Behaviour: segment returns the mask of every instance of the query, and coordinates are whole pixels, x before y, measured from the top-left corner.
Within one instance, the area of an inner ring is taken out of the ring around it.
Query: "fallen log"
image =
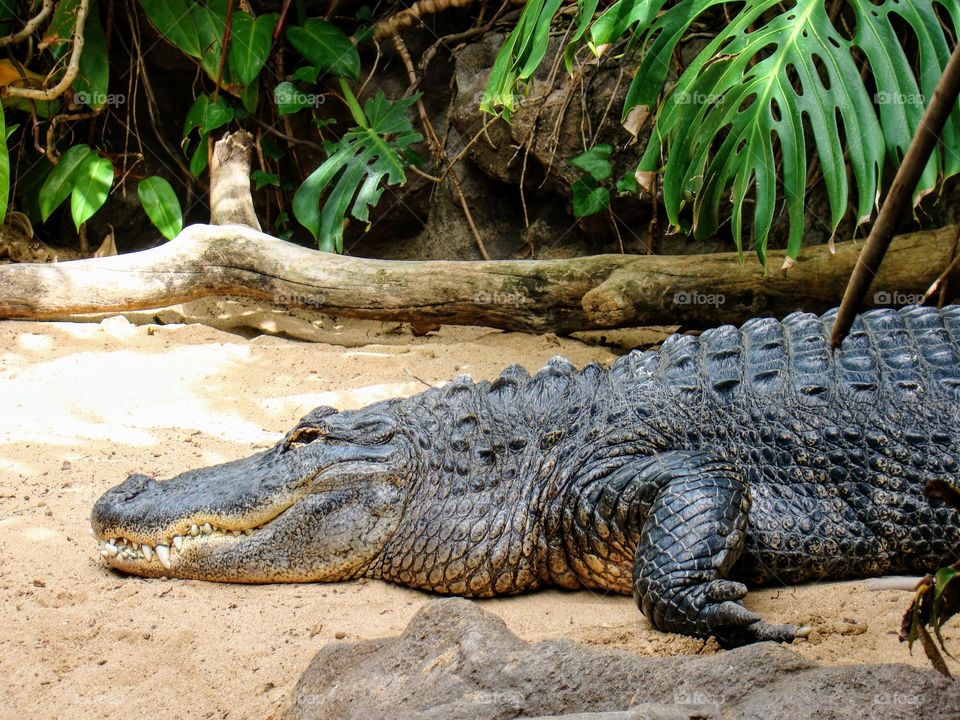
[[[766,274],[751,257],[741,262],[736,253],[682,256],[604,255],[555,260],[437,261],[387,261],[340,256],[307,249],[241,225],[192,225],[165,245],[136,253],[50,264],[0,265],[0,319],[69,320],[86,313],[113,313],[162,307],[210,296],[244,297],[315,310],[318,314],[431,324],[480,325],[510,330],[558,333],[650,325],[708,327],[761,315],[782,316],[796,309],[822,311],[837,304],[859,254],[860,242],[838,243],[834,255],[824,246],[805,249],[799,261],[785,274]],[[947,265],[954,228],[948,227],[896,237],[873,285],[872,304],[897,305],[915,301]],[[777,267],[781,261],[771,252],[770,267]]]

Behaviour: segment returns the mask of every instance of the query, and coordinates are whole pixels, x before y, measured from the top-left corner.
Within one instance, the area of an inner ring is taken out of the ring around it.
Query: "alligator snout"
[[[157,505],[157,499],[162,496],[161,482],[142,474],[135,474],[130,476],[123,482],[104,493],[94,506],[91,515],[91,524],[95,533],[101,537],[132,536],[135,528],[137,536],[142,537],[160,533],[169,522],[171,518],[162,512],[163,504]]]

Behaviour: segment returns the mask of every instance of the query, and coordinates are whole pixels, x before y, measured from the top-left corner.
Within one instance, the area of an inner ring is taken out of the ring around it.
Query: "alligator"
[[[546,586],[630,594],[656,629],[714,638],[727,647],[765,640],[788,642],[810,629],[766,622],[743,605],[748,586],[928,571],[960,556],[960,513],[923,494],[927,480],[960,480],[960,306],[912,308],[872,310],[860,315],[840,349],[831,351],[828,338],[836,312],[763,319],[667,339],[658,350],[633,351],[606,367],[592,363],[579,370],[558,356],[533,376],[516,364],[488,383],[461,376],[442,387],[344,412],[323,406],[307,414],[276,446],[245,459],[189,471],[162,482],[138,473],[102,495],[91,512],[92,531],[108,564],[124,573],[246,583],[334,581],[373,577],[437,593],[484,597],[519,593]]]

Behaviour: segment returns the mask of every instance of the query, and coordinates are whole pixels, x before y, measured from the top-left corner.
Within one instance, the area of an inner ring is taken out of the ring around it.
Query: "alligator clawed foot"
[[[758,620],[750,624],[739,626],[730,626],[718,628],[714,631],[714,636],[722,648],[729,649],[758,642],[770,641],[784,643],[789,643],[799,637],[806,637],[811,629],[806,627],[799,628],[795,625],[785,624],[774,624]]]

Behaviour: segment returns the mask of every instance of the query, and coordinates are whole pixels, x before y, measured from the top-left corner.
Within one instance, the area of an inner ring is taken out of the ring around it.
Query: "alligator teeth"
[[[177,535],[172,537],[172,542],[177,551],[181,551],[184,541],[183,536]]]
[[[144,555],[147,561],[152,561],[154,553],[152,547],[147,544],[143,544],[141,547]]]
[[[105,552],[109,557],[114,557],[120,552],[112,540],[111,541],[103,543],[101,553]]]
[[[242,531],[238,530],[234,530],[233,529],[232,534],[234,537],[238,537],[242,535]]]
[[[167,569],[171,569],[170,554],[170,550],[168,545],[158,544],[155,548],[156,555],[163,566]]]
[[[190,526],[189,535],[195,537],[200,534],[200,530],[197,524],[195,523]]]
[[[199,527],[200,531],[204,534],[209,535],[213,533],[213,529],[210,523],[205,523]]]

